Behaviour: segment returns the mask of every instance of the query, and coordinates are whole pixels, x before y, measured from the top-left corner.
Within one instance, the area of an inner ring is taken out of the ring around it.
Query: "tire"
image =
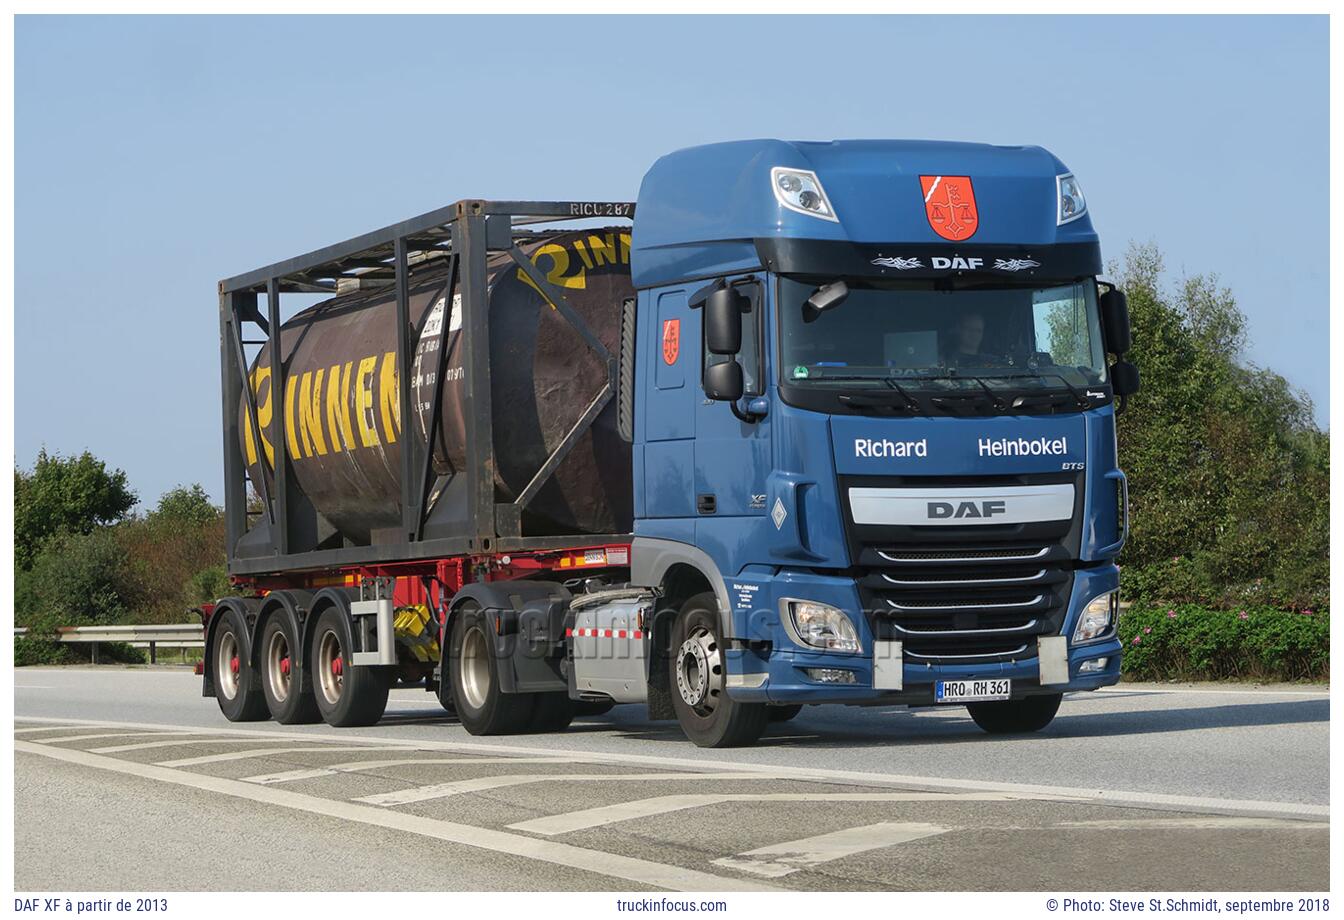
[[[1018,734],[1038,731],[1050,724],[1057,712],[1062,700],[1062,694],[1045,694],[1031,696],[1018,700],[968,703],[967,708],[972,718],[979,727],[989,734]]]
[[[210,653],[214,664],[213,682],[217,701],[222,712],[230,722],[262,721],[269,717],[266,700],[255,676],[251,663],[249,632],[242,614],[235,607],[229,606],[222,610],[223,617],[213,634]]]
[[[526,730],[533,733],[545,733],[561,731],[569,726],[576,714],[575,702],[562,692],[533,694],[533,710]]]
[[[277,611],[267,619],[261,634],[260,646],[256,655],[266,704],[272,718],[281,725],[306,724],[322,721],[311,685],[307,691],[302,690],[302,648],[296,631],[289,617],[282,611]]]
[[[478,736],[516,733],[526,730],[531,722],[534,706],[534,694],[505,694],[501,690],[487,622],[478,604],[467,600],[458,609],[453,617],[447,662],[450,666],[445,677],[450,683],[453,705],[460,722],[470,734]]]
[[[752,745],[759,738],[769,722],[768,705],[761,703],[742,703],[730,699],[726,692],[717,600],[713,593],[703,593],[688,600],[677,617],[672,631],[670,669],[671,696],[675,713],[684,733],[696,746],[714,748]]]
[[[605,700],[581,700],[575,701],[575,716],[579,717],[604,715],[612,710],[616,704],[614,700],[607,699]]]
[[[774,705],[768,706],[769,723],[780,723],[789,721],[798,715],[804,707],[800,704],[792,705]]]
[[[323,721],[334,727],[368,726],[377,723],[385,711],[392,676],[382,673],[384,669],[368,667],[354,667],[349,664],[350,651],[353,647],[349,619],[342,609],[333,605],[326,608],[317,620],[310,649],[310,671],[315,701]]]

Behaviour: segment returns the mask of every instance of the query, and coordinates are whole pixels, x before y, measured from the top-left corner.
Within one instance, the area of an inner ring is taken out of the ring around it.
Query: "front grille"
[[[1061,544],[1043,545],[1033,543],[1008,546],[961,546],[936,549],[906,546],[867,546],[861,552],[860,588],[878,638],[900,640],[907,657],[932,661],[1025,658],[1036,655],[1036,637],[1059,632],[1072,580],[1068,551]]]

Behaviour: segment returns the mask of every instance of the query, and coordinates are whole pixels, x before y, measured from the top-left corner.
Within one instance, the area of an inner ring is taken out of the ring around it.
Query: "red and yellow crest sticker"
[[[669,366],[675,364],[679,356],[680,334],[680,319],[669,319],[664,322],[662,334],[662,348],[664,361]]]
[[[920,176],[927,218],[932,229],[942,238],[956,242],[970,238],[978,228],[978,212],[971,180],[969,176]]]

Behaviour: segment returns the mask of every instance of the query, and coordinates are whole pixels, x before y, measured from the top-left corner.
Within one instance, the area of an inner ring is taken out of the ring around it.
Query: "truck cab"
[[[633,384],[624,395],[632,418],[634,510],[631,583],[661,587],[665,617],[649,671],[651,707],[666,699],[694,741],[709,745],[748,742],[770,713],[801,704],[965,704],[986,731],[1032,731],[1050,722],[1064,692],[1095,689],[1119,680],[1117,557],[1127,532],[1127,489],[1116,451],[1115,413],[1137,388],[1124,295],[1101,281],[1102,255],[1079,182],[1062,162],[1043,148],[916,141],[789,142],[759,139],[676,151],[654,163],[641,185],[632,235],[631,272],[637,295]],[[710,609],[697,627],[687,606]]]

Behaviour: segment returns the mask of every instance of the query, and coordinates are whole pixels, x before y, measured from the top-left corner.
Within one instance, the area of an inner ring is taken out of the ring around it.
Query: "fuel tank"
[[[294,315],[279,331],[285,378],[283,409],[273,393],[269,346],[262,349],[249,371],[262,437],[258,452],[244,399],[239,408],[242,448],[253,482],[270,475],[275,453],[268,428],[274,412],[281,411],[292,478],[316,510],[345,539],[356,544],[385,541],[378,531],[397,528],[401,521],[401,454],[404,437],[399,398],[395,291],[389,286],[334,296]],[[515,500],[607,382],[607,365],[507,254],[494,253],[488,261],[491,408],[497,502]],[[413,347],[411,436],[423,443],[430,426],[441,349],[448,349],[432,464],[439,486],[462,473],[480,452],[467,450],[467,419],[473,411],[463,365],[465,342],[461,295],[448,293],[447,265],[441,259],[411,271],[409,305]],[[524,536],[629,532],[632,517],[631,452],[617,433],[614,397],[522,512]],[[597,229],[550,234],[519,245],[609,351],[618,354],[623,299],[634,296],[629,274],[629,230]]]

